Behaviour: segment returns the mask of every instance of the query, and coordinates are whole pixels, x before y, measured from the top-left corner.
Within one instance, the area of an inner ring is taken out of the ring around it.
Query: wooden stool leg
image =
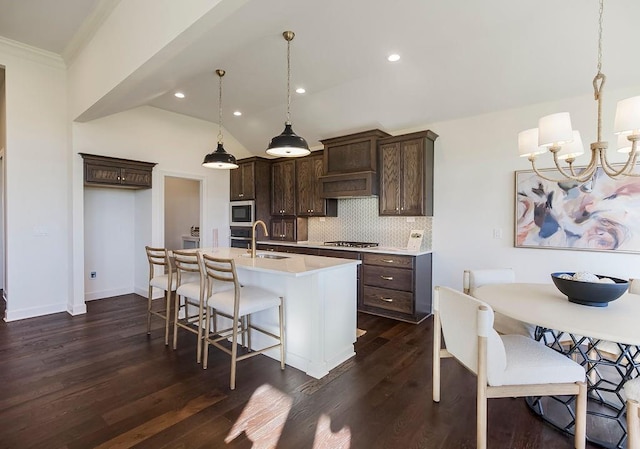
[[[627,411],[626,409],[627,417],[627,449],[640,449],[640,404],[636,401],[628,399],[627,402]]]
[[[281,370],[285,370],[285,345],[284,322],[284,301],[283,297],[280,297],[279,316],[280,340],[280,344],[281,366]]]
[[[170,320],[171,298],[171,291],[166,291],[166,296],[165,319],[165,346],[168,346],[169,342],[169,336]]]
[[[147,311],[147,334],[150,335],[151,325],[151,315],[152,299],[152,295],[153,287],[149,286],[148,298]]]
[[[587,399],[587,386],[585,382],[578,382],[579,392],[576,398],[576,406],[575,411],[576,415],[575,428],[575,438],[574,445],[576,449],[584,449],[586,444],[586,421]]]

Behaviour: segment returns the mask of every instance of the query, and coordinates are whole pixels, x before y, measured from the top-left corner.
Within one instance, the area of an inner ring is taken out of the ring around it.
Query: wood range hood
[[[322,185],[321,196],[325,198],[340,198],[369,197],[378,195],[377,144],[378,139],[390,136],[389,134],[378,129],[366,131],[339,137],[321,140],[324,147],[324,174],[319,178]]]

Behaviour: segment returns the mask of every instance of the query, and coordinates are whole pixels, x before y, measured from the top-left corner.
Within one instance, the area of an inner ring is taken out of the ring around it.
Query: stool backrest
[[[155,276],[156,267],[162,267],[162,274],[169,274],[171,278],[171,276],[173,271],[172,266],[169,260],[168,255],[168,251],[164,248],[158,248],[147,246],[145,248],[149,264],[149,281]]]
[[[234,287],[236,299],[236,304],[239,296],[240,286],[237,277],[235,262],[233,259],[220,258],[203,253],[202,256],[202,262],[203,272],[206,276],[208,297],[211,296],[215,282],[224,283],[232,283]],[[220,290],[224,290],[223,286]]]
[[[181,285],[183,274],[188,273],[198,274],[202,282],[204,280],[202,263],[201,261],[201,257],[197,251],[189,250],[173,250],[173,256],[177,277],[177,286]]]

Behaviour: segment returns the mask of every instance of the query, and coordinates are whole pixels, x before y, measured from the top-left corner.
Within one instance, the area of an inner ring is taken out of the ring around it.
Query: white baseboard
[[[89,301],[111,297],[133,293],[130,287],[129,288],[125,287],[125,288],[112,289],[94,292],[85,292],[85,301]]]
[[[55,313],[67,312],[67,303],[61,303],[59,304],[52,304],[44,306],[35,307],[17,310],[6,310],[5,321],[8,322],[47,315]]]

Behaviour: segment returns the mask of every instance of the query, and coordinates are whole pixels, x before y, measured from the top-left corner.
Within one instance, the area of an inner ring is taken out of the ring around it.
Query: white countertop
[[[244,269],[252,271],[260,271],[296,277],[310,275],[318,272],[341,268],[350,265],[357,265],[362,262],[357,260],[286,253],[271,252],[257,250],[257,254],[280,255],[286,257],[282,259],[251,258],[249,253],[245,249],[220,247],[218,248],[207,248],[199,249],[198,251],[215,256],[223,258],[234,258],[237,269]]]
[[[364,248],[348,247],[335,246],[325,245],[324,242],[302,241],[296,242],[282,241],[262,240],[257,243],[263,244],[289,246],[296,247],[312,248],[327,249],[343,251],[380,253],[385,254],[391,254],[415,256],[432,253],[431,250],[410,251],[406,249],[401,248],[385,247],[381,246]]]

